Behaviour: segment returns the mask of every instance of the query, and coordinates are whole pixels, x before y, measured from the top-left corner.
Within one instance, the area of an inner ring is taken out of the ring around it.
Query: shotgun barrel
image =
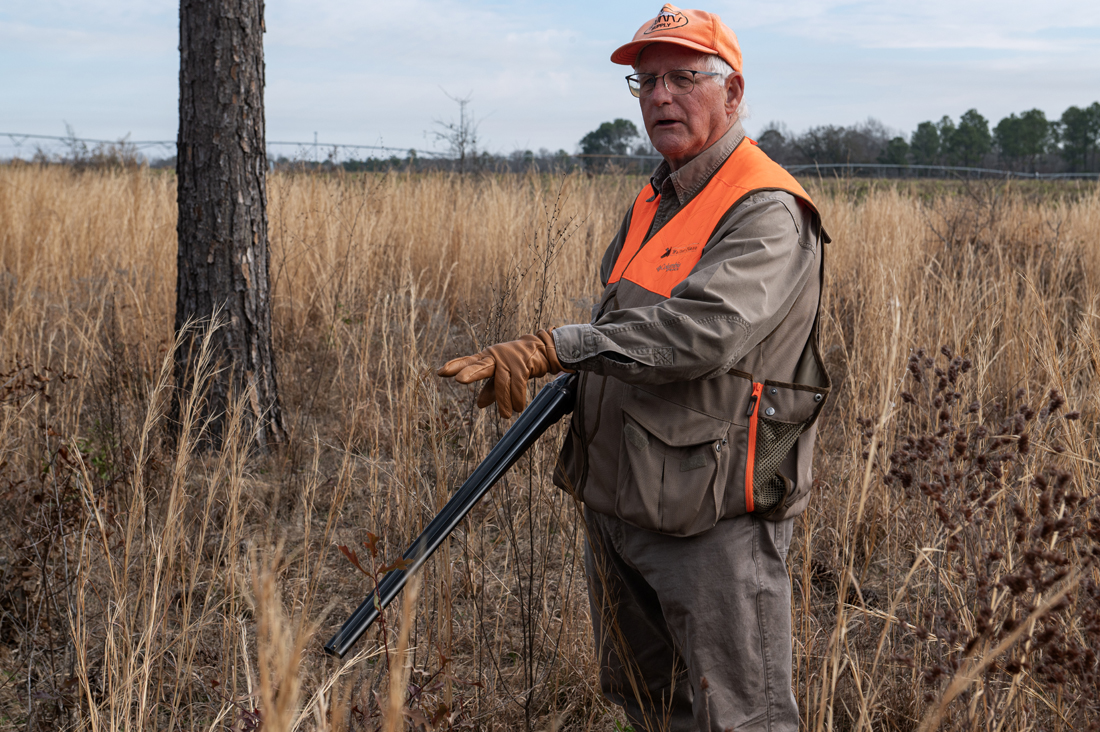
[[[326,653],[342,658],[377,618],[382,610],[396,598],[412,573],[418,570],[452,532],[473,507],[504,474],[546,430],[572,411],[575,397],[576,374],[563,374],[544,386],[485,458],[403,555],[408,568],[390,571],[324,647]]]

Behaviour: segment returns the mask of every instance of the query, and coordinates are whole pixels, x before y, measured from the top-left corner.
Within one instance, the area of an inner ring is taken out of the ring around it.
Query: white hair
[[[719,55],[713,54],[699,54],[704,57],[704,65],[707,71],[715,73],[719,75],[719,83],[723,82],[731,75],[737,72],[723,59]],[[634,71],[638,72],[637,58],[641,56],[641,51],[637,54],[635,63],[633,66]],[[641,50],[644,51],[647,46]]]
[[[723,59],[717,55],[712,54],[706,56],[706,65],[708,71],[716,73],[720,75],[722,81],[728,78],[731,74],[735,73],[734,69]]]

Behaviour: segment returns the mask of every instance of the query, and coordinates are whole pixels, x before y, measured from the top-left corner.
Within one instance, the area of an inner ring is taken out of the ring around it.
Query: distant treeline
[[[580,170],[591,172],[621,172],[649,174],[659,162],[659,157],[640,157],[632,152],[624,154],[573,154],[561,149],[554,151],[543,148],[537,151],[519,150],[500,155],[483,150],[467,156],[462,160],[446,157],[424,157],[411,151],[405,156],[355,158],[341,161],[326,160],[321,162],[281,156],[268,158],[274,170],[295,171],[333,171],[341,169],[347,172],[428,171],[446,171],[472,173],[522,173],[532,171],[556,173]]]
[[[996,168],[1024,172],[1052,173],[1100,172],[1100,101],[1085,107],[1070,106],[1057,120],[1048,119],[1042,110],[1034,109],[1005,117],[993,127],[975,108],[965,112],[957,121],[945,116],[937,122],[924,121],[908,136],[897,135],[875,119],[848,127],[831,125],[813,127],[800,134],[794,134],[781,123],[770,123],[759,136],[758,143],[772,158],[784,165],[849,163],[854,164],[874,163],[906,167],[912,165],[941,165]]]

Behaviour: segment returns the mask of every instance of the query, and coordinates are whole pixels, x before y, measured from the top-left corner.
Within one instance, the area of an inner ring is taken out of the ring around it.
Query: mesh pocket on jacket
[[[758,420],[753,475],[753,512],[766,513],[775,508],[783,498],[786,491],[785,483],[777,471],[797,439],[804,429],[805,424],[779,422],[760,416]]]

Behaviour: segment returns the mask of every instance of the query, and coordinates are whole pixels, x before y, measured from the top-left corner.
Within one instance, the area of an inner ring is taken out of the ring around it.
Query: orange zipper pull
[[[752,394],[747,415],[750,419],[749,426],[748,441],[746,453],[746,467],[744,483],[746,512],[752,512],[754,508],[753,492],[754,472],[757,432],[757,419],[760,397],[764,387],[763,383],[753,383]]]
[[[746,413],[745,417],[752,417],[756,411],[760,396],[763,390],[763,383],[754,383],[747,413]]]

